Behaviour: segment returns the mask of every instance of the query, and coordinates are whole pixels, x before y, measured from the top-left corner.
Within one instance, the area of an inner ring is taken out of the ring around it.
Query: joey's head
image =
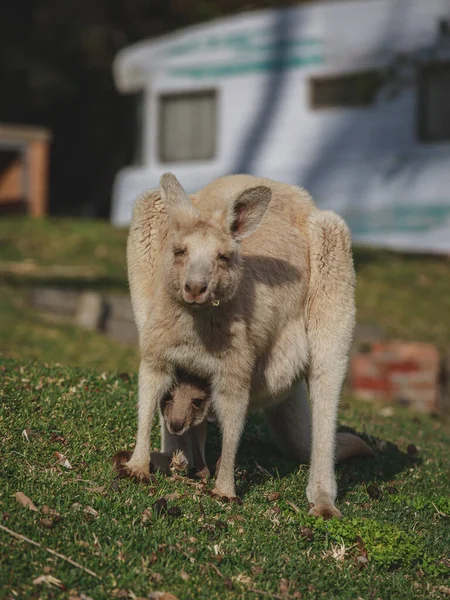
[[[243,239],[249,236],[256,230],[264,215],[271,199],[271,189],[263,185],[246,189],[229,202],[224,200],[223,206],[207,215],[202,213],[191,201],[174,175],[167,173],[161,177],[160,184],[161,197],[169,218],[169,234],[164,253],[164,274],[166,286],[172,297],[187,306],[195,308],[217,306],[223,301],[230,300],[236,293],[242,274],[242,262],[240,254],[240,244]]]
[[[170,433],[174,434],[181,435],[193,427],[200,424],[207,418],[211,405],[209,384],[203,380],[193,376],[187,375],[180,378],[174,387],[165,395],[161,401],[161,413],[163,418]]]

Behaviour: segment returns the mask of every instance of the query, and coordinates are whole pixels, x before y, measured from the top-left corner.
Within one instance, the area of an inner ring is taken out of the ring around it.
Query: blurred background
[[[126,288],[125,245],[133,200],[143,189],[157,186],[161,173],[172,170],[190,193],[225,173],[248,172],[307,187],[321,208],[335,210],[348,221],[354,238],[357,274],[358,327],[348,385],[358,395],[406,404],[426,412],[443,411],[449,404],[450,298],[450,0],[365,0],[317,1],[144,0],[17,0],[0,8],[0,351],[7,355],[124,371],[137,368],[136,334]]]

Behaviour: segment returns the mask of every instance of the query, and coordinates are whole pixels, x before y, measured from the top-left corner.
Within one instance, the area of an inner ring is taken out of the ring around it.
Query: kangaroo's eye
[[[165,409],[164,408],[173,401],[171,394],[166,394],[161,400],[161,408]]]
[[[192,398],[192,403],[196,408],[200,408],[202,405],[203,404],[203,400],[200,398],[194,398],[193,400]]]
[[[224,263],[229,263],[231,259],[231,256],[227,254],[219,254],[218,257],[219,260]]]
[[[174,251],[174,255],[177,256],[182,256],[186,255],[186,250],[183,248],[175,248]]]

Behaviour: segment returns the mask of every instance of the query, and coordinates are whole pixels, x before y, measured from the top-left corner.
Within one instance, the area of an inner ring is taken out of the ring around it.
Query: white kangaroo
[[[211,381],[211,398],[222,432],[222,453],[214,493],[228,497],[235,497],[234,469],[236,454],[248,409],[264,408],[271,428],[283,448],[310,463],[309,480],[306,493],[310,504],[310,514],[327,518],[341,515],[335,506],[336,488],[334,469],[337,411],[341,388],[346,371],[355,315],[354,291],[355,281],[349,230],[343,220],[332,212],[318,210],[307,192],[298,187],[247,175],[226,176],[216,180],[192,196],[187,195],[173,174],[161,176],[160,190],[145,193],[136,201],[128,242],[128,270],[132,302],[140,339],[139,401],[137,441],[132,457],[122,467],[126,473],[138,479],[149,478],[150,433],[155,412],[163,396],[172,386],[177,368]],[[310,416],[304,381],[307,385],[312,409],[312,443],[310,439]],[[163,434],[163,450],[172,445],[167,428]]]

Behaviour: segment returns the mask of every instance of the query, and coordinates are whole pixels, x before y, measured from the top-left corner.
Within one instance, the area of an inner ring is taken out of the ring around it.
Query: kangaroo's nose
[[[182,421],[176,420],[178,421],[172,421],[171,424],[171,428],[174,433],[177,433],[183,430],[185,423]]]
[[[204,281],[188,281],[185,285],[185,291],[194,297],[194,298],[199,296],[203,294],[207,291],[207,283]]]

